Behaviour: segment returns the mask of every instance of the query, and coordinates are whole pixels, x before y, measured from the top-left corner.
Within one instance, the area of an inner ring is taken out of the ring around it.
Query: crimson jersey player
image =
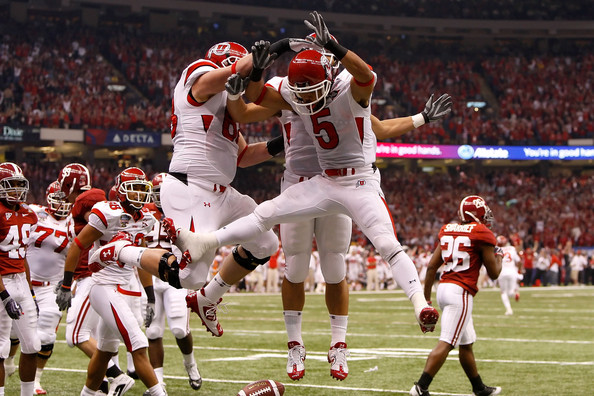
[[[475,195],[462,198],[458,214],[462,224],[445,224],[439,232],[439,242],[428,265],[426,281],[424,288],[425,297],[429,302],[437,269],[443,264],[444,268],[437,291],[437,302],[442,310],[441,331],[438,343],[427,359],[423,373],[410,391],[411,396],[429,396],[428,387],[453,348],[459,346],[459,360],[473,388],[474,395],[481,396],[498,395],[502,388],[486,386],[478,373],[472,346],[477,339],[472,319],[473,297],[478,291],[477,283],[481,266],[485,265],[488,275],[495,280],[501,272],[501,249],[496,247],[496,239],[490,228],[493,221],[492,212],[482,197]]]
[[[20,167],[14,163],[6,162],[0,165],[0,240],[0,294],[3,304],[0,304],[0,394],[4,395],[4,360],[9,356],[11,327],[13,327],[20,341],[21,351],[19,366],[19,372],[21,383],[21,395],[33,395],[37,354],[40,350],[41,345],[37,330],[37,314],[36,303],[29,276],[29,267],[25,257],[31,228],[37,223],[37,215],[24,203],[29,189],[29,184]]]

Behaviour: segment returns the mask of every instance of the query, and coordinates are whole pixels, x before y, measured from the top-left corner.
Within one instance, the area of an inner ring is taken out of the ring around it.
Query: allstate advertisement
[[[449,145],[405,144],[389,143],[378,142],[377,149],[377,157],[403,158],[446,159],[461,159],[468,160],[475,159],[479,160],[492,159],[517,160],[585,160],[594,159],[594,146],[491,146]]]

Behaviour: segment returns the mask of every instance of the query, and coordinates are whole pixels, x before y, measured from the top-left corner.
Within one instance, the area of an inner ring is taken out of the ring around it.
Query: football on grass
[[[251,383],[245,386],[236,396],[280,396],[284,395],[285,388],[283,384],[272,380],[260,380]]]

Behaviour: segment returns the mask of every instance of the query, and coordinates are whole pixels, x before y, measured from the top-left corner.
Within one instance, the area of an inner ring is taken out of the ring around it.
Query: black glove
[[[24,313],[19,303],[14,300],[9,294],[8,291],[5,290],[0,293],[0,297],[5,307],[8,316],[12,319],[18,320]]]
[[[144,324],[146,328],[150,327],[155,315],[155,304],[154,302],[150,302],[148,303],[147,303],[144,321]]]
[[[61,286],[57,289],[56,303],[61,311],[66,310],[71,306],[72,294],[72,293],[69,287],[64,287],[63,285],[59,285]]]
[[[39,307],[34,290],[33,289],[29,290],[31,291],[32,297],[34,301],[36,308],[37,317],[39,318],[40,311]]]
[[[225,87],[228,94],[228,99],[233,101],[239,99],[247,87],[251,78],[249,77],[242,78],[239,73],[235,73],[230,76],[225,84]]]
[[[279,54],[274,53],[270,53],[270,42],[262,40],[255,42],[251,49],[253,65],[251,74],[250,75],[250,80],[255,82],[260,81],[263,71],[271,65]]]
[[[426,103],[425,109],[421,113],[426,123],[436,121],[441,119],[451,112],[452,108],[452,103],[451,96],[447,94],[442,95],[433,103],[433,93]]]

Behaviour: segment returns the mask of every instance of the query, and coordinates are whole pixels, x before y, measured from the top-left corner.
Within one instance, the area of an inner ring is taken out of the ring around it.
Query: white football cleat
[[[219,245],[213,233],[197,233],[181,228],[176,228],[172,219],[166,218],[163,222],[164,229],[172,243],[173,243],[183,252],[188,252],[191,262],[198,262],[206,252],[210,250],[214,250]]]
[[[347,358],[350,354],[347,348],[347,344],[342,342],[338,342],[333,346],[331,347],[328,353],[328,361],[331,365],[331,369],[330,373],[332,377],[336,379],[341,381],[345,379],[348,375],[348,371]]]
[[[190,365],[184,364],[184,366],[189,378],[189,384],[191,388],[195,390],[199,390],[201,388],[202,382],[202,378],[200,374],[196,363],[188,364]]]
[[[289,352],[288,350],[288,359],[286,368],[287,374],[292,380],[296,381],[302,378],[305,374],[305,367],[304,362],[306,355],[305,347],[296,341],[292,341],[288,343]]]
[[[123,373],[118,376],[114,378],[111,382],[109,386],[109,391],[108,396],[121,396],[133,387],[135,383],[134,379]]]

